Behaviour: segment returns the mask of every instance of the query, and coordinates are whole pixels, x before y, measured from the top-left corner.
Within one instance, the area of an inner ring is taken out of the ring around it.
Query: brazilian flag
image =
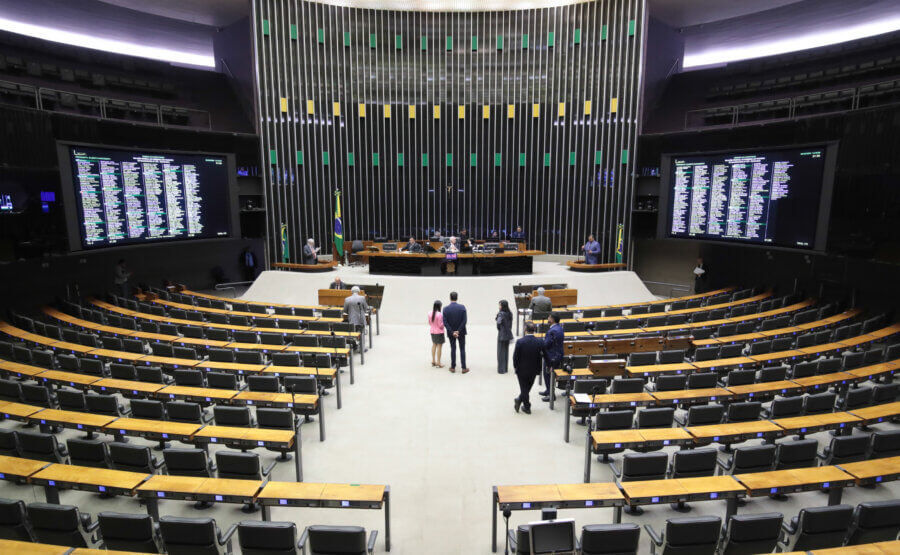
[[[343,257],[343,233],[341,215],[341,211],[340,198],[341,194],[340,190],[336,190],[335,193],[334,224],[334,237],[333,241],[339,257]]]
[[[617,263],[623,263],[623,246],[624,224],[617,224],[617,237],[615,258]]]
[[[287,238],[287,225],[282,222],[280,230],[281,236],[282,258],[284,263],[288,263],[290,258],[288,241]]]

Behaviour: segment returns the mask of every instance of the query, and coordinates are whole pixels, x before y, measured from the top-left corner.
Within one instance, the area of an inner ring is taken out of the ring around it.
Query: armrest
[[[297,545],[300,550],[305,554],[306,550],[305,546],[309,536],[308,530],[308,526],[304,528]]]
[[[663,538],[653,529],[652,525],[646,524],[645,523],[644,527],[650,537],[651,541],[657,546],[661,546],[663,542]]]
[[[232,537],[237,529],[238,525],[235,523],[230,526],[227,530],[223,536],[221,530],[218,530],[218,541],[219,545],[226,545],[226,554],[232,553]]]
[[[794,527],[790,521],[783,521],[781,526],[782,530],[785,534],[785,536],[794,534],[796,532],[796,528]]]
[[[213,414],[210,413],[204,409],[204,410],[201,411],[201,420],[203,423],[207,423],[213,420]]]
[[[152,465],[154,469],[160,469],[165,466],[165,460],[163,459],[157,459],[153,458],[152,460],[151,458],[151,465]]]
[[[277,460],[272,460],[268,465],[263,468],[261,472],[264,477],[269,475],[277,463]]]
[[[377,535],[377,530],[371,531],[367,545],[367,550],[369,554],[375,553],[374,552]]]
[[[129,405],[128,409],[121,405],[119,407],[119,412],[122,416],[126,416],[131,414],[131,409]]]
[[[608,462],[610,468],[616,477],[617,478],[621,476],[621,472],[613,461]]]
[[[717,458],[716,462],[717,464],[723,471],[730,470],[731,466],[727,462]]]
[[[99,520],[91,522],[91,515],[88,513],[81,513],[80,516],[82,525],[87,532],[92,532],[99,527]]]
[[[684,417],[682,417],[676,414],[674,415],[673,416],[674,421],[678,423],[678,425],[684,427],[687,423],[687,419],[686,412]]]
[[[825,451],[821,453],[817,453],[817,457],[822,461],[826,461],[828,458],[829,454],[827,449],[825,449]]]
[[[243,391],[247,390],[249,384],[245,382],[243,384],[239,384],[238,387],[238,391]]]

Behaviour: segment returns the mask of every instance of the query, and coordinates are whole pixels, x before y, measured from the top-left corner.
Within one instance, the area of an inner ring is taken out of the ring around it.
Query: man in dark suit
[[[330,284],[329,289],[336,290],[342,290],[347,288],[345,284],[343,283],[341,278],[338,276],[336,276],[333,282]]]
[[[531,406],[529,398],[529,394],[535,379],[541,371],[543,351],[543,342],[534,336],[535,326],[533,322],[526,322],[524,328],[525,335],[516,342],[513,355],[513,364],[520,389],[520,395],[514,399],[514,410],[519,413],[520,407],[525,414],[531,414]]]
[[[417,243],[414,237],[410,237],[408,242],[401,250],[410,252],[411,253],[419,253],[423,251],[421,244]]]
[[[546,389],[540,393],[543,402],[549,402],[550,388],[552,387],[551,378],[552,370],[561,367],[563,352],[564,332],[561,323],[559,313],[553,312],[548,317],[548,321],[551,325],[549,329],[545,335],[543,344],[545,360],[545,367],[543,373]]]
[[[450,372],[455,372],[456,364],[456,354],[457,340],[459,343],[459,347],[462,371],[463,374],[469,373],[469,369],[466,364],[465,340],[466,334],[467,312],[465,306],[457,302],[458,296],[457,292],[450,292],[450,303],[443,310],[443,319],[446,332],[449,339],[451,351],[451,359]]]
[[[302,255],[303,263],[312,265],[318,263],[318,253],[320,249],[316,247],[314,241],[311,237],[304,246],[302,250]]]

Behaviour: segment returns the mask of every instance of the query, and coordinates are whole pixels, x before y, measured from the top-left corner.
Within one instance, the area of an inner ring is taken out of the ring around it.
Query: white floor
[[[318,442],[317,423],[303,425],[304,476],[307,481],[390,484],[392,501],[392,552],[399,554],[490,554],[491,486],[579,482],[583,479],[584,429],[573,422],[571,444],[562,441],[563,414],[559,404],[553,412],[533,394],[533,415],[515,414],[511,405],[518,390],[514,374],[496,374],[496,334],[493,326],[474,324],[469,327],[468,359],[473,372],[464,375],[430,367],[430,338],[422,321],[424,309],[414,311],[407,324],[383,323],[363,366],[356,365],[356,384],[351,387],[345,373],[342,410],[336,410],[334,394],[326,397],[327,442]],[[379,530],[377,552],[384,552],[384,513],[372,510],[274,508],[272,519],[295,521],[300,529],[309,524],[351,524]],[[236,521],[261,517],[242,513],[237,506],[223,504],[198,512],[189,502],[162,501],[160,514],[187,516],[212,515],[223,530]],[[740,509],[741,513],[778,511],[790,519],[803,507],[827,505],[827,495],[811,492],[791,496],[788,501],[754,500]],[[61,502],[75,504],[92,513],[101,511],[144,512],[135,500],[123,498],[101,499],[89,493],[64,491]],[[864,500],[897,498],[900,488],[896,482],[873,489],[850,488],[844,494],[844,502],[854,505]],[[560,516],[575,518],[577,525],[612,522],[612,509],[560,510]],[[660,531],[666,518],[685,516],[661,506],[648,509],[642,517],[623,515],[624,522],[650,523]],[[0,496],[43,502],[43,489],[0,482]],[[695,503],[692,515],[724,515],[725,502]],[[273,474],[276,480],[294,480],[293,462],[280,463]],[[592,482],[612,481],[610,469],[594,460]],[[539,512],[513,512],[510,526],[539,519]],[[649,553],[648,537],[643,531],[641,553]],[[499,551],[503,551],[503,519],[498,535]],[[445,345],[443,363],[448,366],[450,345]],[[824,433],[815,435],[823,446],[830,436]],[[260,451],[265,461],[272,460],[276,454]],[[15,423],[5,422],[3,428],[18,427]],[[68,431],[60,437],[74,437]]]

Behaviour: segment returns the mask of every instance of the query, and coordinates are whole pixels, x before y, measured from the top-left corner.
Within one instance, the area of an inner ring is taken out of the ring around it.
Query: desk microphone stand
[[[505,534],[505,548],[504,555],[509,555],[509,519],[511,515],[511,510],[507,507],[503,512],[503,516],[505,520],[506,531]]]

